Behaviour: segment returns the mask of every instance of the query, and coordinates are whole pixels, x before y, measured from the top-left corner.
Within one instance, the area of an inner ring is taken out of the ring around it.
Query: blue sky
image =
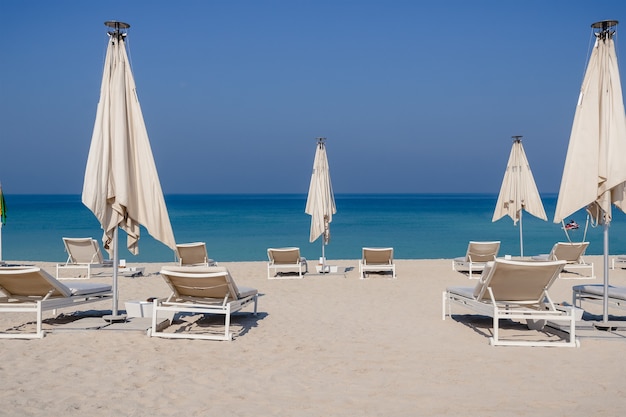
[[[164,193],[307,193],[317,137],[325,135],[335,193],[498,192],[514,135],[521,135],[540,193],[558,192],[574,109],[592,41],[590,24],[605,19],[622,20],[616,40],[622,75],[624,47],[619,35],[626,27],[626,3],[622,0],[592,1],[339,1],[132,1],[110,2],[1,0],[0,5],[4,35],[0,39],[3,57],[0,61],[0,178],[5,194],[56,193],[80,194],[99,93],[107,39],[105,19],[129,22],[128,47],[139,95]]]

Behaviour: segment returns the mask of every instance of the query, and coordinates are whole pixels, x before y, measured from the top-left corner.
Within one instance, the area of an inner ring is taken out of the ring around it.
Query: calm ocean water
[[[331,242],[326,248],[327,259],[359,259],[364,246],[394,246],[395,258],[406,259],[451,258],[464,255],[469,240],[498,240],[502,242],[500,254],[520,255],[519,228],[507,217],[493,223],[491,219],[497,198],[497,194],[433,194],[335,195],[337,212],[331,225]],[[298,246],[307,259],[315,259],[321,256],[321,242],[308,243],[310,216],[305,214],[306,195],[167,195],[166,201],[177,243],[206,241],[210,257],[218,261],[265,261],[267,247]],[[4,260],[33,260],[58,262],[66,259],[61,237],[101,237],[100,226],[91,212],[81,203],[80,195],[5,195],[8,215],[7,223],[2,229],[2,254]],[[542,197],[549,222],[541,221],[525,213],[523,223],[525,256],[548,252],[556,241],[566,241],[565,232],[552,221],[557,195],[547,195]],[[125,249],[125,236],[120,232],[120,257],[130,262],[170,262],[175,258],[172,251],[151,237],[143,228],[139,256],[133,256]],[[626,214],[614,212],[614,221],[610,230],[610,251],[613,255],[626,253]],[[588,228],[587,239],[590,243],[588,254],[602,255],[602,228]],[[586,216],[583,210],[572,216],[582,227],[570,233],[572,241],[582,241]]]

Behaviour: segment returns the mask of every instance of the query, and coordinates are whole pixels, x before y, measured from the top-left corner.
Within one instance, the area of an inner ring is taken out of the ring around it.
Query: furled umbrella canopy
[[[611,204],[625,211],[626,156],[626,121],[619,70],[613,37],[618,21],[603,21],[592,24],[596,39],[584,77],[574,117],[554,219],[557,224],[573,213],[585,207],[595,223],[604,225],[604,282],[605,288],[604,311],[604,322],[608,320],[608,227],[612,219]]]
[[[583,81],[575,113],[557,204],[554,221],[558,222],[585,206],[596,224],[611,223],[611,203],[615,204],[620,210],[624,211],[626,172],[626,123],[620,77],[612,30],[607,29],[596,34],[596,40]]]
[[[524,256],[523,249],[522,210],[526,210],[529,214],[546,221],[547,217],[521,141],[521,136],[514,136],[513,145],[510,154],[500,191],[492,220],[494,222],[507,215],[513,220],[514,224],[520,223],[520,246],[521,256]]]
[[[306,206],[305,213],[311,215],[310,242],[313,242],[323,235],[322,248],[322,258],[325,258],[324,246],[328,244],[330,239],[330,225],[333,216],[336,212],[336,208],[335,204],[330,175],[325,143],[326,138],[318,138],[312,173]],[[326,265],[323,265],[323,272]]]
[[[117,264],[117,227],[122,228],[127,234],[127,248],[133,254],[137,254],[141,224],[156,239],[175,251],[175,241],[137,94],[135,84],[125,48],[125,31],[130,26],[120,22],[105,22],[107,26],[115,28],[114,32],[109,32],[110,37],[104,67],[100,98],[85,172],[82,201],[96,216],[104,231],[103,241],[106,249],[113,254]],[[116,287],[117,268],[114,268],[114,292]],[[114,311],[118,307],[114,297]]]

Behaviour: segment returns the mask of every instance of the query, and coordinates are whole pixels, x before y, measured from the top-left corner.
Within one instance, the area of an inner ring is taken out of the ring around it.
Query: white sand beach
[[[580,338],[580,348],[496,347],[489,346],[490,320],[441,319],[442,290],[451,285],[475,286],[476,281],[452,270],[450,260],[397,260],[397,280],[374,276],[366,280],[358,280],[358,260],[331,261],[335,265],[354,268],[346,274],[323,276],[310,274],[301,280],[268,280],[265,262],[219,263],[228,268],[238,284],[259,289],[259,316],[241,313],[232,320],[236,338],[230,342],[149,338],[144,332],[99,330],[53,331],[38,340],[1,340],[0,415],[129,416],[616,416],[626,408],[626,389],[624,384],[626,339]],[[146,277],[119,278],[120,306],[124,309],[124,301],[166,296],[170,291],[157,273],[164,264],[128,264],[146,267]],[[602,257],[587,257],[596,264],[596,280],[558,279],[550,294],[556,302],[571,302],[571,286],[587,282],[602,283]],[[1,314],[0,329],[32,325],[33,317],[20,314]],[[626,285],[626,269],[611,270],[611,284]],[[77,308],[111,309],[109,301]],[[53,274],[54,263],[35,263]],[[452,314],[472,314],[457,307]],[[110,278],[91,278],[97,282],[110,282]],[[597,315],[602,307],[593,306]]]

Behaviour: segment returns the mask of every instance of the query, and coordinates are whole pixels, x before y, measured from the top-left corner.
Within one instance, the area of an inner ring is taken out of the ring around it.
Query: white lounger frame
[[[585,252],[589,245],[589,242],[580,242],[576,243],[572,242],[557,242],[553,247],[550,253],[551,254],[534,256],[532,260],[565,260],[567,263],[563,269],[563,272],[558,277],[562,279],[596,279],[594,263],[587,263],[583,258]],[[580,252],[580,254],[577,259],[570,259],[565,255]],[[579,276],[575,277],[569,275],[562,275],[568,272],[572,274],[576,274]],[[582,271],[588,271],[587,275]]]
[[[0,299],[0,313],[35,313],[36,317],[36,330],[33,334],[32,332],[10,333],[6,332],[0,333],[0,338],[27,339],[43,338],[46,334],[42,328],[43,312],[53,310],[106,300],[112,298],[112,293],[109,291],[86,295],[30,301],[12,302],[7,302],[5,298]]]
[[[298,274],[297,278],[302,279],[305,273],[308,273],[308,264],[306,258],[300,256],[300,249],[295,247],[293,248],[270,248],[267,250],[269,262],[268,261],[267,267],[268,279],[281,279],[296,278],[294,277],[284,277],[278,275],[280,269],[281,270],[294,272],[297,270]],[[299,261],[296,263],[293,262],[289,263],[285,263],[280,261],[277,263],[273,255],[275,253],[282,253],[297,252]],[[272,269],[274,273],[272,276]]]
[[[465,257],[457,257],[452,260],[452,269],[456,271],[469,273],[469,278],[471,279],[475,278],[475,272],[482,272],[487,262],[495,260],[499,251],[501,241],[470,241],[466,253]]]
[[[604,286],[601,284],[595,284],[591,285],[579,285],[572,288],[573,295],[572,304],[577,307],[582,308],[582,303],[583,301],[595,304],[603,305],[604,301]],[[619,309],[626,310],[626,300],[624,296],[624,291],[626,291],[625,287],[617,287],[622,293],[621,296],[613,296],[612,292],[617,288],[609,285],[608,298],[608,302],[610,306]],[[586,287],[600,288],[600,291],[590,291],[586,290]]]
[[[229,341],[233,339],[233,334],[230,330],[231,313],[232,314],[242,309],[247,305],[254,302],[254,306],[253,315],[257,316],[257,307],[258,293],[241,299],[228,301],[228,297],[225,297],[221,303],[218,299],[214,304],[205,300],[193,302],[176,302],[170,301],[173,296],[163,299],[157,299],[153,301],[153,312],[151,332],[150,335],[158,337],[167,338],[201,339],[210,340],[222,340]],[[180,312],[186,312],[194,314],[213,314],[224,315],[225,321],[224,335],[212,334],[168,333],[169,332],[158,331],[157,320],[158,312],[167,312],[171,315]]]
[[[176,244],[176,254],[179,266],[217,266],[217,262],[209,258],[205,242],[195,242],[191,243]],[[191,261],[182,256],[181,252],[187,252],[187,255],[191,257]]]
[[[445,320],[446,315],[451,317],[451,304],[457,304],[463,306],[480,314],[493,318],[493,335],[490,339],[491,346],[546,346],[569,347],[579,347],[579,343],[575,336],[576,322],[575,313],[573,309],[566,311],[557,310],[547,294],[549,308],[546,310],[540,310],[514,305],[499,305],[495,301],[490,287],[488,289],[492,302],[481,302],[470,297],[466,297],[446,291],[443,292],[443,304],[442,319]],[[519,320],[532,320],[537,321],[542,320],[558,322],[566,322],[569,326],[569,338],[564,341],[539,341],[505,340],[500,339],[499,332],[499,321],[504,319]]]
[[[557,278],[566,261],[552,261],[533,264],[533,262],[513,261],[499,259],[487,264],[480,281],[475,288],[461,287],[451,287],[442,292],[442,320],[451,315],[451,304],[457,304],[481,314],[493,318],[493,335],[490,339],[491,345],[520,346],[545,346],[578,347],[579,343],[575,337],[576,323],[575,309],[558,310],[549,295],[547,290]],[[570,325],[567,340],[552,341],[530,340],[500,340],[499,321],[504,319],[519,320],[527,320],[530,329],[541,329],[548,321],[557,322],[564,322]],[[500,297],[508,297],[505,299],[497,299],[491,285],[498,285]],[[537,277],[538,281],[528,280],[532,277]],[[512,276],[508,274],[517,274]]]
[[[172,290],[170,297],[153,300],[153,307],[152,326],[149,335],[166,338],[177,338],[215,340],[233,340],[233,334],[230,330],[231,315],[241,310],[249,304],[254,303],[253,315],[257,316],[258,290],[237,286],[226,268],[218,267],[180,267],[169,269],[162,269],[161,274]],[[176,313],[181,312],[196,314],[210,314],[223,315],[225,321],[224,334],[211,333],[169,332],[161,331],[157,325],[157,317],[165,315],[158,312],[164,312],[173,317]]]
[[[92,238],[68,238],[64,237],[63,239],[68,257],[64,264],[60,263],[56,264],[56,278],[60,279],[59,273],[61,269],[87,269],[87,277],[81,277],[61,278],[64,279],[90,279],[92,274],[92,268],[100,268],[113,267],[113,260],[104,260],[98,242]],[[89,245],[93,250],[92,256],[89,262],[84,262],[75,260],[70,248],[73,242],[76,243],[82,243],[89,242]]]
[[[393,248],[362,248],[362,258],[359,262],[359,275],[360,279],[365,279],[368,272],[374,272],[391,271],[393,280],[396,278],[396,271],[395,264],[393,260]],[[382,256],[388,254],[390,256]]]
[[[36,267],[5,267],[0,270],[3,281],[0,299],[0,313],[34,313],[36,317],[36,332],[0,332],[0,338],[25,339],[43,338],[45,334],[42,328],[43,312],[90,303],[98,302],[112,298],[113,294],[110,286],[86,283],[75,284],[70,288],[49,275],[46,271]]]

